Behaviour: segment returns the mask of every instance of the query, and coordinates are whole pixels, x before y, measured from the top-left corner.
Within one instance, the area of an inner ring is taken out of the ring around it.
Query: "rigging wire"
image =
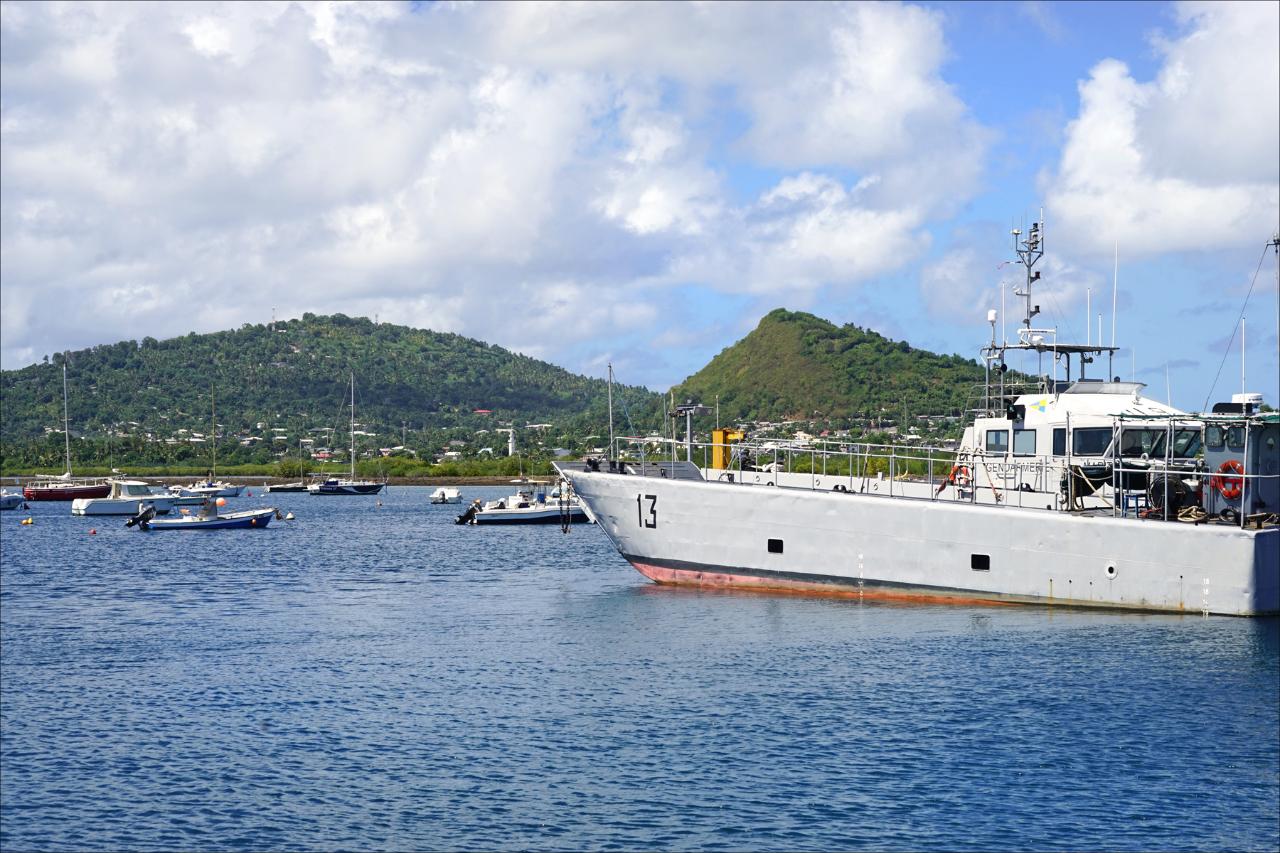
[[[1273,245],[1272,241],[1268,240],[1264,247],[1248,291],[1245,297],[1239,316],[1226,345],[1217,373],[1203,404],[1201,411],[1208,411],[1209,400],[1212,396],[1224,365],[1231,351],[1235,335],[1245,315],[1249,300],[1256,284],[1257,278],[1268,251]]]

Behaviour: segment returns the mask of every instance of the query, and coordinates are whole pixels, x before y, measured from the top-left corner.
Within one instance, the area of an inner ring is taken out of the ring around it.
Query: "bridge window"
[[[1052,451],[1054,456],[1066,456],[1066,428],[1053,428],[1053,444]]]
[[[987,452],[1003,454],[1007,453],[1009,448],[1009,430],[988,430],[985,434],[985,448]]]
[[[1015,429],[1013,436],[1013,447],[1014,455],[1033,456],[1036,454],[1036,430],[1027,430]]]
[[[1086,456],[1104,456],[1110,444],[1112,432],[1111,427],[1102,427],[1100,428],[1083,428],[1073,430],[1072,449],[1074,454]]]

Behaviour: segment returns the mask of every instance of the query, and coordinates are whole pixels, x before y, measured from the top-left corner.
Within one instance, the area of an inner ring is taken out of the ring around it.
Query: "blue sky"
[[[869,327],[924,348],[973,355],[987,336],[985,315],[1012,281],[1008,227],[1046,212],[1043,317],[1066,339],[1084,338],[1087,292],[1109,335],[1113,252],[1120,245],[1117,373],[1150,382],[1152,393],[1188,410],[1219,398],[1239,389],[1240,352],[1222,358],[1266,243],[1280,226],[1280,3],[476,4],[45,4],[0,2],[0,364],[13,369],[65,348],[222,329],[302,314],[339,312],[467,335],[601,377],[611,361],[620,380],[664,389],[682,380],[780,306]],[[1267,255],[1249,301],[1247,385],[1278,403],[1276,258]]]

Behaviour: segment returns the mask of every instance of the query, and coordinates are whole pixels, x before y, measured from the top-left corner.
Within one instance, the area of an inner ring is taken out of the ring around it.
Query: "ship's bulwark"
[[[857,595],[900,600],[1029,603],[1237,615],[1280,614],[1280,529],[1244,530],[1237,527],[1076,515],[1050,511],[900,498],[570,471],[576,493],[585,501],[621,554],[643,574],[657,582]]]

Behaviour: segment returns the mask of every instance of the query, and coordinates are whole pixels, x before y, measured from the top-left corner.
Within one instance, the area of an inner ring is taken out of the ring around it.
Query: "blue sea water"
[[[425,488],[395,488],[381,498],[245,497],[232,503],[243,508],[271,503],[298,516],[263,531],[141,534],[113,518],[71,518],[67,503],[0,515],[0,847],[6,850],[344,850],[627,850],[1273,850],[1280,847],[1280,626],[1277,621],[1100,613],[1034,608],[905,605],[656,587],[633,571],[593,526],[488,528],[454,526],[459,507],[432,507]],[[470,489],[463,495],[496,497],[503,489]]]

